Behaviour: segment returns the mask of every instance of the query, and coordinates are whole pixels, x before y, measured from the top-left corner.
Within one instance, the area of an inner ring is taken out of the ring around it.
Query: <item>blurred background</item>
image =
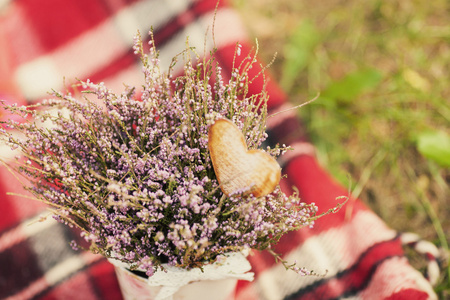
[[[391,227],[401,232],[414,232],[448,252],[450,238],[450,0],[415,1],[349,0],[296,1],[288,0],[233,0],[234,7],[239,11],[251,37],[257,37],[263,61],[270,62],[276,53],[276,58],[270,69],[276,79],[288,94],[292,103],[299,104],[313,98],[320,92],[320,99],[298,110],[316,147],[319,160],[341,184],[349,187],[354,195],[359,197]],[[446,262],[436,291],[441,295],[450,295],[450,268]],[[423,271],[427,265],[421,257],[410,251],[410,260],[415,267]]]

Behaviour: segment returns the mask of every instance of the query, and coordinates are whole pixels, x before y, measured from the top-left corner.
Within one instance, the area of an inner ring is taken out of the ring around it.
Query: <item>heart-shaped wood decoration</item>
[[[261,150],[248,150],[243,134],[236,125],[229,120],[225,119],[219,119],[209,128],[208,137],[208,146],[215,173],[224,194],[229,195],[246,190],[245,194],[252,194],[257,197],[265,196],[273,191],[280,180],[281,176],[281,168],[273,157]]]

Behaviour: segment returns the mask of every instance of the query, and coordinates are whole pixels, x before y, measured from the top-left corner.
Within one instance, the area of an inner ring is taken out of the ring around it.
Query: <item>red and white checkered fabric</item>
[[[162,66],[168,66],[171,58],[185,48],[186,39],[202,53],[207,53],[214,46],[210,38],[205,44],[205,34],[212,26],[216,1],[160,0],[17,0],[13,1],[3,0],[0,4],[0,98],[9,102],[32,103],[46,97],[46,93],[52,89],[61,90],[76,78],[97,82],[101,81],[114,90],[121,91],[124,83],[131,86],[141,84],[140,60],[133,54],[132,41],[137,30],[146,34],[153,26],[157,48],[161,51]],[[253,282],[239,282],[235,299],[432,299],[436,297],[430,285],[421,274],[411,267],[404,256],[399,235],[387,226],[358,200],[351,202],[352,214],[346,219],[345,209],[320,219],[314,229],[302,229],[284,236],[274,250],[290,261],[294,261],[321,274],[328,270],[326,277],[302,277],[276,263],[271,255],[265,252],[254,253],[249,258],[256,276]],[[0,299],[122,299],[112,266],[105,259],[87,252],[72,250],[68,243],[72,240],[80,240],[79,233],[53,221],[35,222],[45,209],[44,204],[6,192],[24,193],[18,180],[3,165],[0,169]],[[284,171],[289,177],[281,183],[287,192],[294,185],[305,202],[315,202],[323,212],[336,205],[336,197],[346,195],[347,191],[333,181],[319,165],[313,155],[314,149],[306,140],[300,124],[293,113],[283,113],[269,119],[268,128],[270,141],[291,144],[296,150],[282,160]],[[242,43],[244,55],[251,48],[239,18],[227,4],[221,1],[216,15],[215,28],[216,58],[226,73],[231,70],[236,42]],[[266,87],[270,96],[269,113],[283,110],[289,105],[284,94],[272,79]],[[252,84],[250,93],[258,93],[264,85],[261,78]],[[0,152],[3,159],[14,156],[12,152],[2,146]],[[3,119],[9,115],[0,114]]]

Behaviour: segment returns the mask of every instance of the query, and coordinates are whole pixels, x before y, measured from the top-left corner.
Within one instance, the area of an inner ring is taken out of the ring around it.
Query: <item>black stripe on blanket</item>
[[[334,277],[325,278],[314,283],[299,290],[295,293],[283,298],[286,300],[314,299],[338,299],[357,295],[360,292],[366,288],[369,284],[378,267],[384,262],[394,257],[398,257],[403,256],[401,245],[398,240],[400,236],[396,236],[394,239],[378,243],[370,247],[364,252],[360,256],[354,264],[348,268],[339,272]],[[344,287],[343,292],[337,296],[328,295],[327,284],[333,280],[337,280],[339,285]]]
[[[80,236],[80,232],[60,223],[49,220],[43,222],[54,222],[40,229],[32,230],[28,232],[24,229],[37,224],[31,224],[32,220],[28,219],[11,228],[9,237],[7,232],[3,232],[1,237],[3,244],[7,245],[2,251],[0,258],[0,299],[14,295],[27,288],[30,283],[37,282],[46,276],[46,274],[56,266],[74,257],[80,255],[80,251],[74,251],[70,245],[70,241],[74,240],[85,247],[87,245]],[[65,278],[55,278],[57,282]]]

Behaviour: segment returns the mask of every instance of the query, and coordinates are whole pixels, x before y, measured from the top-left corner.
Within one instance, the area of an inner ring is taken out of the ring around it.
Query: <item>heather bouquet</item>
[[[219,182],[210,154],[209,129],[219,120],[227,120],[241,132],[249,151],[259,149],[267,136],[265,132],[267,95],[262,91],[257,95],[247,95],[248,84],[252,81],[247,72],[256,61],[255,56],[250,55],[225,78],[212,53],[211,59],[199,60],[194,51],[189,48],[173,60],[170,70],[161,70],[157,50],[151,41],[147,52],[138,34],[135,39],[134,51],[142,60],[143,82],[141,87],[125,87],[123,93],[115,93],[102,83],[81,81],[69,92],[53,92],[51,97],[39,104],[27,107],[3,106],[7,110],[24,118],[19,121],[11,119],[4,123],[1,135],[2,140],[14,149],[19,148],[21,153],[14,169],[27,177],[31,184],[26,187],[36,198],[50,205],[53,216],[62,223],[79,228],[91,251],[127,264],[132,269],[141,269],[149,276],[165,265],[191,269],[215,262],[220,255],[232,252],[270,249],[285,233],[306,226],[312,226],[316,217],[317,207],[313,204],[302,203],[296,194],[289,196],[283,193],[278,185],[263,194],[254,193],[251,186],[227,193],[223,188],[226,182]],[[289,149],[284,146],[263,149],[267,156],[275,158]],[[173,78],[173,67],[177,60],[184,62],[184,75]],[[295,266],[290,266],[292,270],[303,271]],[[238,45],[236,55],[240,54]]]

